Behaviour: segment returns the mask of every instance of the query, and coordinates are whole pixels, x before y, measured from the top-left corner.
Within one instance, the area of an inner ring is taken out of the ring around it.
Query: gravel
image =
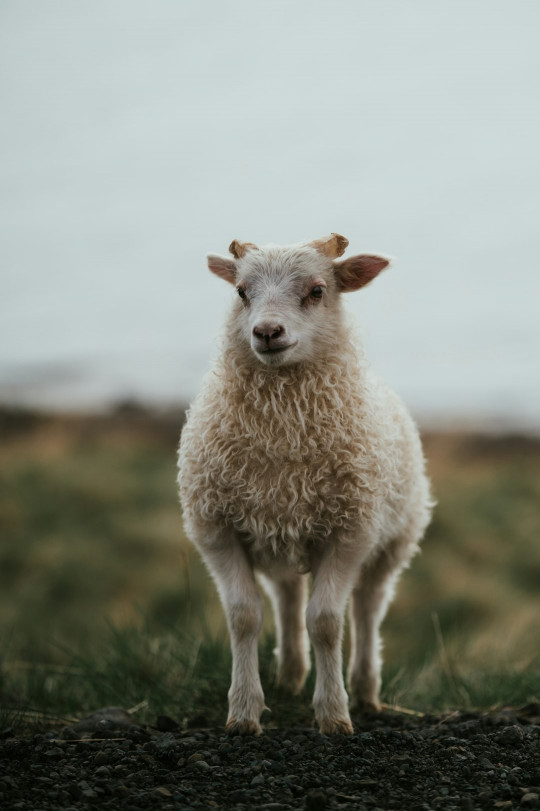
[[[540,704],[532,703],[520,709],[487,714],[455,712],[448,716],[415,718],[391,713],[367,716],[357,724],[353,736],[322,736],[313,728],[267,729],[261,737],[229,737],[222,728],[181,727],[162,715],[154,727],[133,726],[132,719],[120,710],[101,710],[73,727],[20,737],[7,730],[0,731],[0,808],[39,811],[51,809],[124,809],[128,811],[211,808],[260,809],[264,811],[350,809],[408,809],[412,811],[498,809],[540,809]]]

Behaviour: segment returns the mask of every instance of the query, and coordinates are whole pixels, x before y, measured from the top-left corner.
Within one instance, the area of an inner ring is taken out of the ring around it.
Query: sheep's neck
[[[259,414],[265,403],[274,411],[288,403],[304,413],[324,407],[339,408],[343,400],[348,400],[353,389],[358,395],[365,372],[365,359],[362,351],[352,345],[349,335],[340,336],[334,347],[327,347],[324,354],[311,361],[275,367],[267,366],[258,361],[249,347],[239,347],[235,339],[226,340],[220,366],[224,369],[228,381],[227,392],[236,405],[244,405],[256,398]]]

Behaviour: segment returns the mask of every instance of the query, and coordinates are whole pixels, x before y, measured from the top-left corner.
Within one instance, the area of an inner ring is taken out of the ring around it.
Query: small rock
[[[110,753],[100,750],[95,754],[94,759],[94,763],[96,766],[100,766],[111,763],[111,757]]]
[[[160,786],[155,789],[154,793],[160,797],[164,797],[168,798],[173,796],[171,791],[165,787]]]
[[[257,774],[251,781],[250,785],[254,787],[256,787],[264,784],[265,780],[264,776],[261,774]]]
[[[481,791],[478,795],[478,799],[483,803],[487,803],[492,797],[492,791],[488,789]]]
[[[325,792],[316,788],[315,790],[311,790],[306,794],[305,801],[305,807],[306,811],[324,811],[327,807],[327,798]]]
[[[156,725],[157,729],[162,732],[169,732],[175,730],[179,728],[179,724],[175,720],[168,716],[164,715],[157,716]]]
[[[197,769],[202,772],[207,771],[210,769],[210,765],[204,760],[199,760],[194,763],[194,764]]]
[[[171,732],[167,732],[160,737],[154,741],[154,746],[157,750],[162,751],[166,751],[171,749],[177,746],[177,740]]]
[[[237,789],[230,792],[229,796],[229,800],[234,803],[241,803],[245,802],[248,797],[247,792],[241,789]]]
[[[524,738],[524,733],[521,727],[516,725],[512,725],[506,727],[498,733],[496,739],[498,743],[507,746],[516,746],[522,743]]]
[[[57,759],[63,757],[64,753],[60,747],[54,747],[43,752],[44,757],[52,759]]]
[[[117,729],[123,730],[132,725],[133,719],[124,709],[117,707],[109,707],[95,711],[80,721],[70,726],[66,727],[62,730],[62,737],[69,739],[90,737],[97,732],[101,733]]]
[[[520,806],[524,808],[536,809],[540,807],[540,799],[538,793],[528,792],[522,796]]]
[[[66,787],[67,791],[73,799],[77,799],[79,798],[81,794],[81,790],[77,784],[75,783],[68,783]]]
[[[83,799],[90,800],[94,800],[98,798],[98,793],[94,790],[91,788],[87,788],[89,789],[86,789],[81,792],[81,796]]]
[[[188,758],[187,763],[189,765],[199,762],[204,760],[204,755],[200,752],[195,752]]]

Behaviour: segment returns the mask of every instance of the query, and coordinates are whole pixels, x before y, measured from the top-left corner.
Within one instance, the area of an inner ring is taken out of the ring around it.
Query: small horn
[[[333,233],[331,235],[312,242],[310,244],[316,251],[332,259],[341,256],[345,251],[349,243],[347,239],[341,235]]]
[[[233,240],[229,247],[229,251],[235,258],[239,259],[243,257],[249,250],[255,250],[258,248],[255,244],[248,242],[242,242],[237,240]]]

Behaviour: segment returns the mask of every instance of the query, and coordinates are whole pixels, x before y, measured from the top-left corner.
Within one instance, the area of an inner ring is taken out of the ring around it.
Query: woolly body
[[[188,535],[191,524],[222,522],[239,531],[255,565],[261,568],[281,562],[306,572],[309,568],[309,550],[328,541],[338,529],[350,543],[379,548],[403,532],[408,523],[417,525],[419,535],[428,518],[428,489],[423,473],[423,459],[416,429],[398,397],[370,372],[346,335],[336,335],[336,350],[314,363],[266,369],[243,363],[244,353],[235,351],[234,338],[227,340],[222,354],[189,411],[181,442],[181,495]],[[235,335],[231,322],[225,332]]]

